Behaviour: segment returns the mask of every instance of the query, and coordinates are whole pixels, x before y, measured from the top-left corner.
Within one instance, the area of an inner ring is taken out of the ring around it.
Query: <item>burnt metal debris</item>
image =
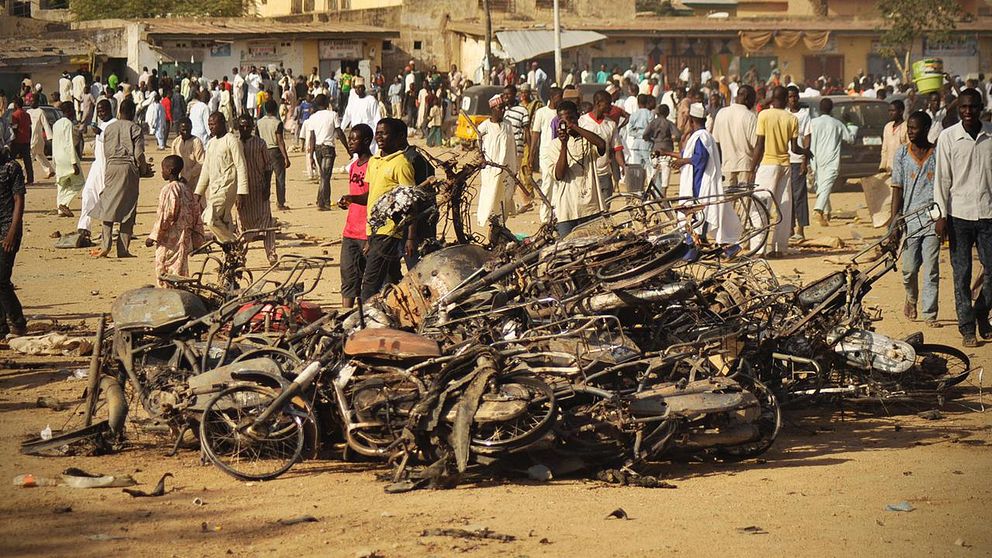
[[[361,456],[392,465],[387,492],[455,486],[469,474],[520,474],[540,463],[550,479],[576,472],[631,485],[672,486],[636,480],[646,464],[686,457],[733,461],[757,457],[773,445],[782,423],[782,408],[834,400],[885,401],[924,398],[940,404],[945,391],[964,380],[971,370],[968,357],[954,348],[924,343],[920,333],[900,341],[874,330],[880,312],[863,304],[874,283],[897,265],[905,229],[897,222],[886,235],[854,256],[845,268],[802,287],[781,280],[759,253],[779,211],[746,187],[704,199],[658,198],[624,192],[612,197],[604,214],[558,239],[552,222],[522,241],[494,219],[486,241],[469,228],[470,180],[487,162],[477,155],[433,163],[445,174],[391,202],[383,213],[400,224],[428,220],[449,243],[423,243],[420,262],[399,282],[347,313],[324,313],[303,300],[319,283],[327,259],[287,256],[257,279],[244,269],[244,249],[226,249],[218,282],[210,283],[203,274],[172,282],[174,289],[141,289],[123,294],[114,305],[102,345],[100,388],[91,392],[91,404],[110,419],[75,434],[60,434],[56,443],[30,442],[24,451],[63,449],[73,441],[96,439],[101,452],[122,447],[126,414],[140,408],[131,425],[171,434],[174,453],[188,430],[198,433],[203,457],[240,479],[274,479],[302,459],[317,456],[328,441],[344,439],[346,457]],[[706,214],[716,206],[731,207],[743,226],[735,246],[709,244],[704,235]]]

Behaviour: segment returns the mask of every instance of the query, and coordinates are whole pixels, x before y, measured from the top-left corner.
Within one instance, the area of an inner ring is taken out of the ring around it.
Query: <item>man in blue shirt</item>
[[[930,327],[941,327],[937,321],[939,282],[939,262],[940,240],[928,213],[918,211],[932,206],[934,198],[934,175],[936,166],[935,147],[927,139],[932,120],[924,111],[912,113],[907,121],[907,133],[910,143],[899,147],[893,160],[892,177],[892,220],[907,214],[905,247],[903,254],[903,282],[906,293],[904,313],[908,319],[916,319],[919,294],[918,276],[921,268],[925,268],[922,298],[922,314],[925,321]]]

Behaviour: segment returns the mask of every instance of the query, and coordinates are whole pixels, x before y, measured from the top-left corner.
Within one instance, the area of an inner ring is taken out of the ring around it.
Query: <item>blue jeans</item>
[[[950,249],[956,310],[959,330],[962,335],[974,335],[978,324],[979,331],[986,331],[989,325],[988,318],[992,295],[992,219],[982,219],[973,221],[949,217],[950,233]],[[984,275],[982,279],[982,290],[973,304],[971,293],[972,265],[972,247],[977,249],[978,257],[984,268]]]
[[[939,276],[939,263],[940,241],[938,237],[933,235],[925,236],[911,236],[906,239],[903,255],[903,268],[902,273],[903,283],[906,293],[906,302],[915,308],[920,297],[919,276],[921,268],[924,272],[923,277],[922,300],[922,318],[927,321],[936,319],[938,310]]]

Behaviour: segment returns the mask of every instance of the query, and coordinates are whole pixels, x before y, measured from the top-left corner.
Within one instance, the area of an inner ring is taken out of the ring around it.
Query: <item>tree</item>
[[[136,19],[160,17],[168,15],[174,17],[233,17],[245,15],[247,4],[246,0],[118,0],[111,2],[104,0],[70,0],[70,11],[80,20],[109,19]]]
[[[883,27],[880,39],[883,54],[893,57],[904,76],[908,77],[909,67],[909,55],[916,40],[923,37],[935,41],[945,41],[950,38],[958,22],[966,20],[970,17],[961,7],[957,0],[878,0],[877,7],[887,26]],[[904,62],[899,59],[900,55],[904,55]]]

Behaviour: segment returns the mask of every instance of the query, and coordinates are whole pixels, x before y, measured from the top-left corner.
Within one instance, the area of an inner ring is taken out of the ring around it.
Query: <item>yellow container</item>
[[[929,58],[916,61],[912,65],[912,73],[918,92],[922,94],[926,94],[931,92],[940,91],[943,85],[943,64],[941,59],[937,58]]]

